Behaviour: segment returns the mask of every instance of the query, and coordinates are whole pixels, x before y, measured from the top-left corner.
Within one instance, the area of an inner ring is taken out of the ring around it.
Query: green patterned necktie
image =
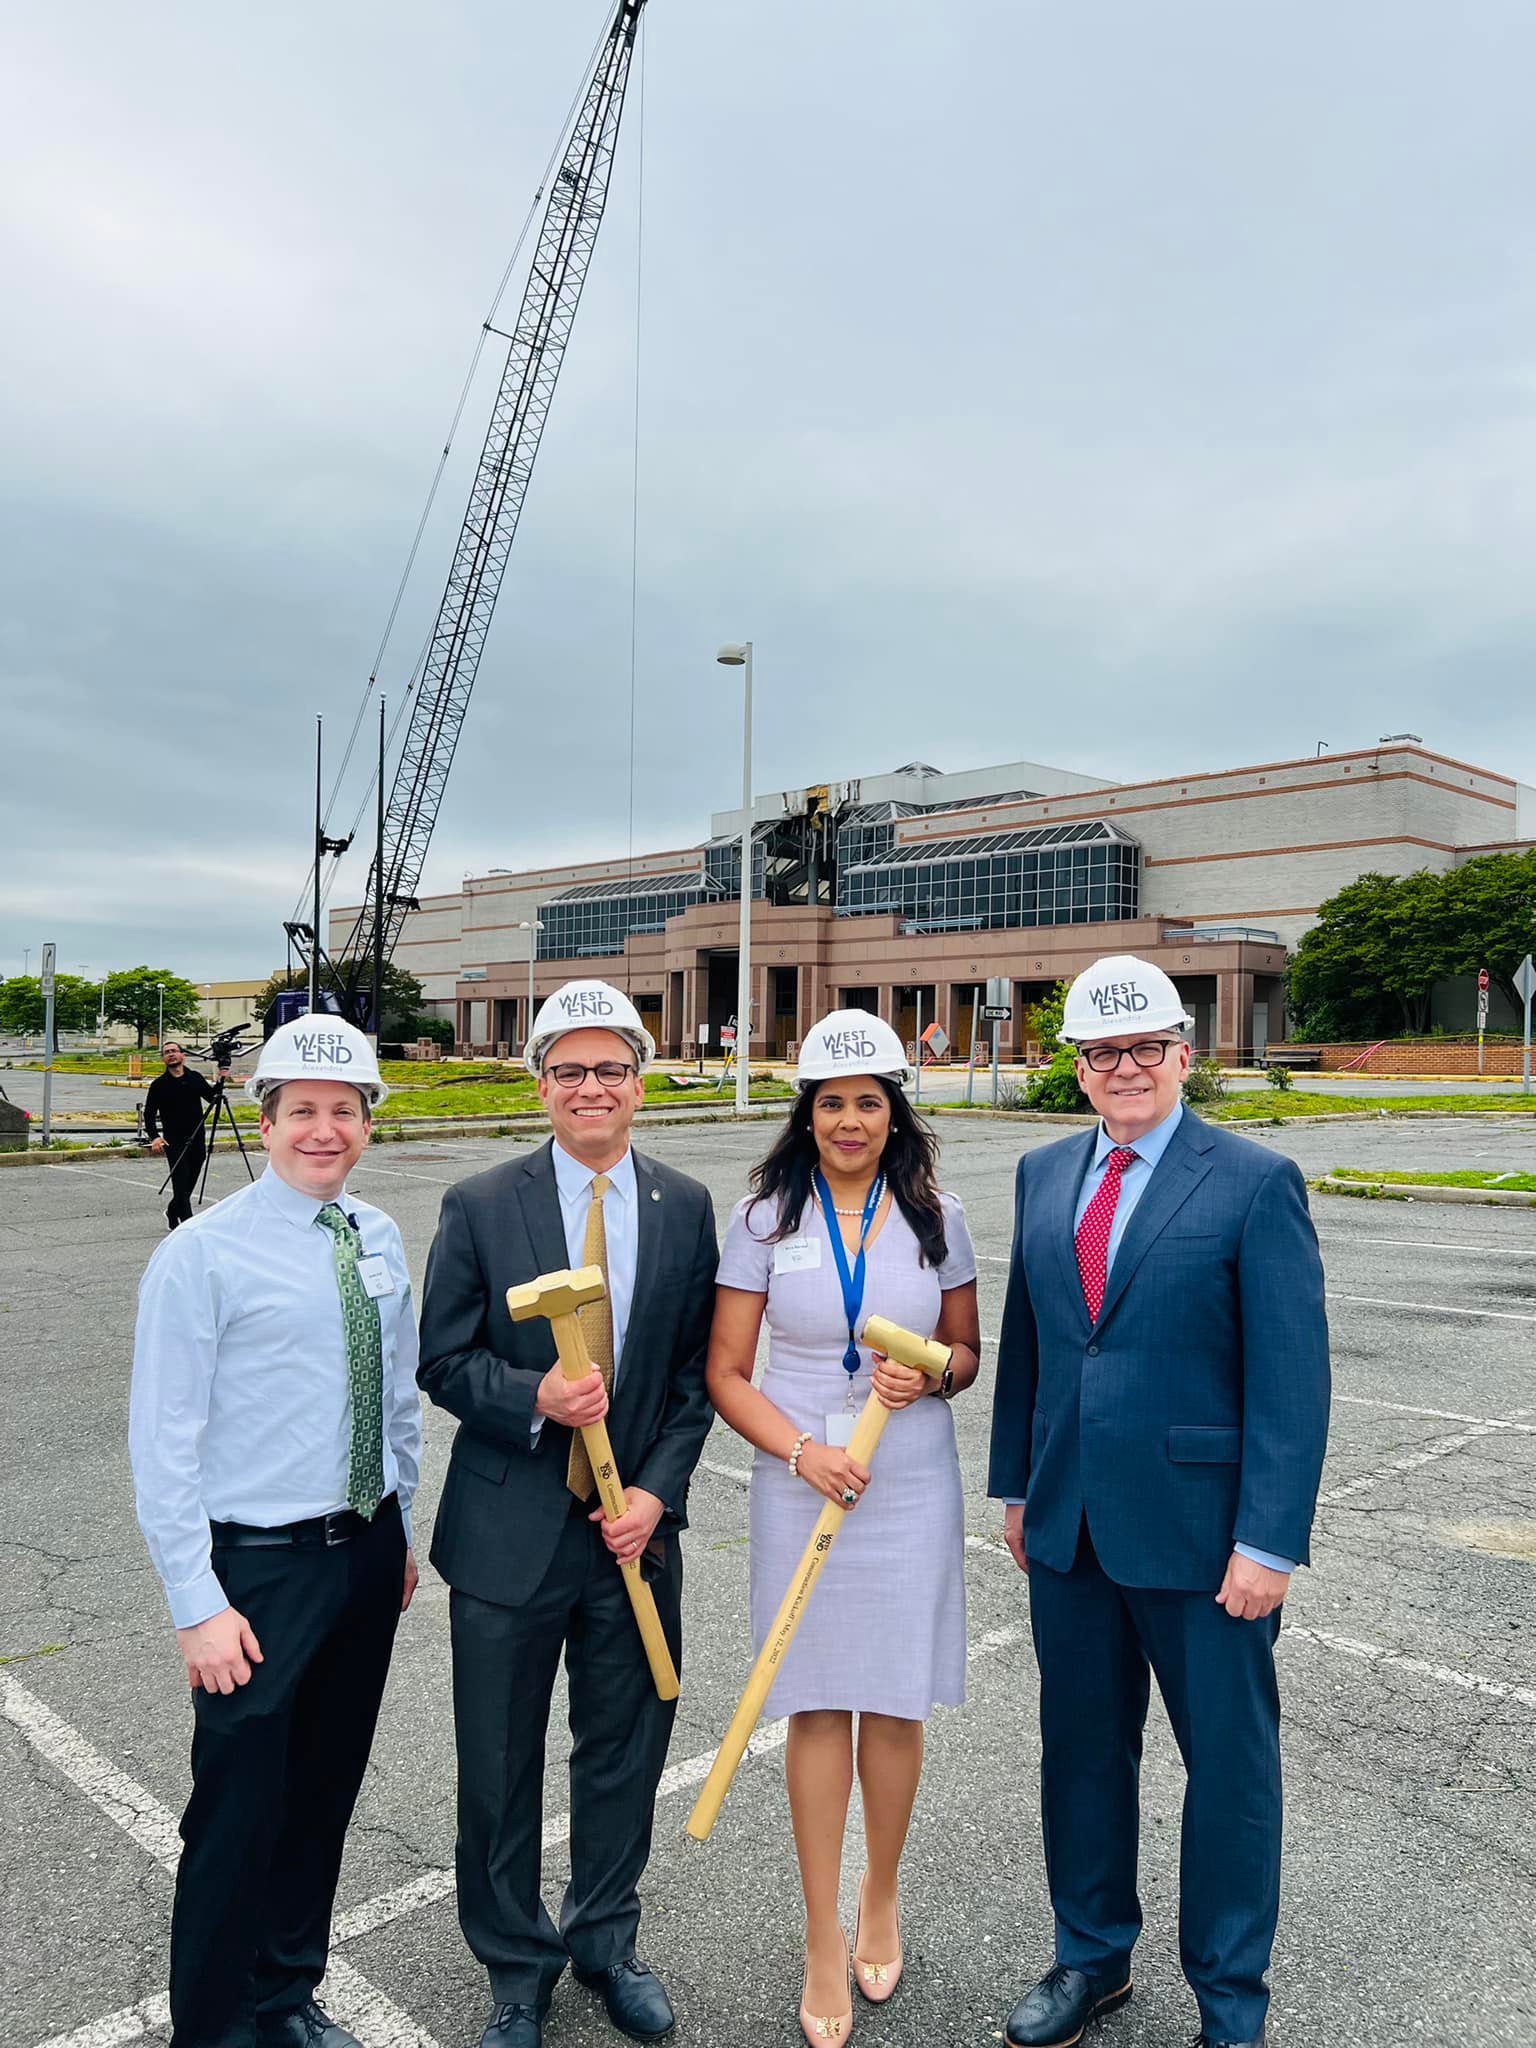
[[[347,1504],[363,1517],[372,1518],[383,1496],[382,1340],[379,1307],[364,1287],[359,1268],[359,1237],[336,1204],[326,1204],[315,1219],[330,1232],[346,1339],[350,1406],[350,1431]]]

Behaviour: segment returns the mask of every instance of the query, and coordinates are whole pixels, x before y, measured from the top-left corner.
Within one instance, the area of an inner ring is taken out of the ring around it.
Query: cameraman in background
[[[191,1197],[203,1168],[205,1154],[204,1123],[207,1110],[218,1102],[222,1086],[229,1076],[227,1053],[219,1066],[217,1086],[187,1064],[183,1047],[175,1039],[163,1042],[160,1051],[166,1070],[150,1084],[145,1103],[144,1124],[154,1154],[170,1153],[172,1195],[165,1214],[171,1231],[192,1215]]]

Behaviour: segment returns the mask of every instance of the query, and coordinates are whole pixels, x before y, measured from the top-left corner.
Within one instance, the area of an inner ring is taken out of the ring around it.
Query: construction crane
[[[376,968],[390,957],[417,892],[566,348],[603,217],[635,42],[645,0],[621,0],[599,52],[548,198],[516,322],[510,333],[486,327],[508,342],[505,365],[413,703],[361,911],[331,973],[344,1013],[377,1030],[381,1020],[370,1015]],[[307,945],[326,953],[318,928],[289,923],[288,933],[303,958]],[[317,833],[316,861],[349,845]]]

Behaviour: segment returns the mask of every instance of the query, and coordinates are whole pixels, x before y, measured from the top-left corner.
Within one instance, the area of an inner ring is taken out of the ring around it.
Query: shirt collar
[[[1127,1148],[1151,1168],[1157,1165],[1172,1138],[1184,1113],[1183,1103],[1179,1100],[1166,1118]],[[1117,1148],[1117,1142],[1110,1137],[1101,1119],[1097,1130],[1093,1164],[1095,1168],[1101,1166],[1111,1151]]]
[[[284,1181],[269,1164],[260,1178],[259,1187],[264,1197],[282,1218],[300,1228],[310,1228],[328,1201],[309,1196]],[[355,1201],[344,1188],[338,1196],[328,1199],[340,1207],[349,1220],[354,1220]]]
[[[558,1190],[563,1200],[572,1200],[587,1193],[597,1172],[573,1157],[558,1142],[552,1140],[552,1154]],[[621,1160],[606,1170],[611,1192],[618,1194],[622,1201],[634,1199],[636,1181],[632,1150],[627,1149]]]

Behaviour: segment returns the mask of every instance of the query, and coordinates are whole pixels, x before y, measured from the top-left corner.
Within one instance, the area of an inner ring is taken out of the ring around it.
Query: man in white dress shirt
[[[674,2024],[665,1988],[635,1956],[641,1878],[676,1704],[658,1699],[617,1565],[640,1556],[675,1660],[680,1664],[681,1547],[689,1480],[713,1416],[703,1381],[717,1251],[711,1200],[703,1186],[630,1148],[630,1133],[654,1044],[626,996],[599,981],[568,982],[543,1005],[524,1053],[552,1122],[553,1143],[458,1183],[445,1194],[423,1294],[421,1386],[460,1421],[433,1534],[431,1560],[449,1583],[458,1779],[457,1891],[462,1931],[489,1976],[495,2008],[482,2048],[540,2048],[545,2011],[567,1960],[631,2038],[656,2040]],[[539,1893],[545,1741],[552,1687],[563,1650],[570,1687],[571,1879],[556,1927]],[[583,1384],[564,1379],[548,1321],[511,1322],[505,1290],[555,1269],[602,1264],[608,1296],[580,1313],[594,1369]],[[605,1415],[628,1509],[605,1522],[577,1428]]]
[[[284,1026],[267,1042],[248,1090],[259,1102],[268,1167],[260,1179],[192,1219],[158,1248],[140,1285],[130,1416],[130,1445],[140,1523],[167,1596],[194,1701],[193,1791],[185,1813],[171,1935],[170,1993],[174,2048],[347,2048],[353,2039],[313,1999],[325,1966],[342,1846],[368,1757],[398,1621],[417,1584],[408,1523],[421,1449],[416,1332],[403,1246],[394,1221],[348,1192],[345,1180],[369,1141],[372,1110],[386,1093],[368,1040],[337,1018],[315,1017]]]

